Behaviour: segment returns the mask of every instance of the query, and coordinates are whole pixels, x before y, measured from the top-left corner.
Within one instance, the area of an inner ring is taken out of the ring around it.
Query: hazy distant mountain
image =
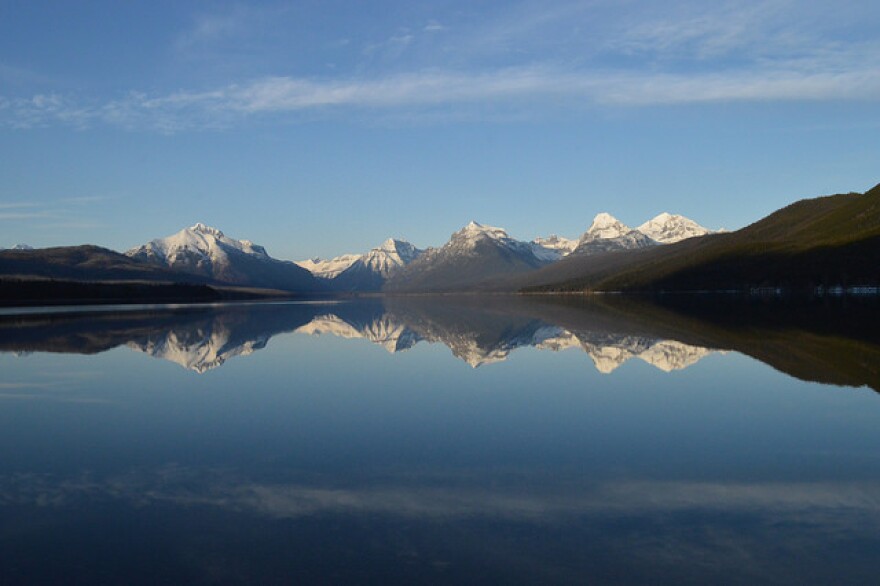
[[[635,249],[653,246],[658,243],[650,237],[637,230],[630,228],[609,214],[604,212],[596,215],[590,227],[581,237],[572,254],[577,255],[588,255],[617,250]]]
[[[327,288],[307,270],[290,261],[282,261],[270,257],[264,248],[247,240],[237,240],[227,237],[220,230],[199,223],[166,238],[157,239],[128,251],[125,255],[139,262],[167,268],[178,272],[206,277],[220,282],[243,286],[279,289],[289,291],[320,291]]]
[[[0,247],[0,251],[5,250],[14,251],[18,251],[35,250],[32,246],[25,244],[19,243],[10,248],[6,248]]]
[[[461,290],[488,278],[531,271],[552,261],[537,252],[533,244],[512,239],[503,229],[472,222],[454,233],[446,244],[439,248],[430,248],[390,278],[385,288],[390,291],[440,291]]]
[[[388,239],[381,245],[364,254],[333,279],[332,283],[334,290],[347,290],[376,291],[380,290],[386,281],[419,257],[424,252],[408,242],[395,239]]]
[[[318,257],[301,261],[295,261],[296,264],[309,271],[317,278],[332,279],[348,268],[355,262],[364,256],[360,254],[345,254],[329,259],[322,259]]]
[[[639,226],[637,230],[659,243],[666,244],[677,242],[689,238],[706,235],[713,232],[712,231],[683,216],[664,212]]]
[[[578,240],[561,237],[554,234],[547,237],[539,237],[534,239],[532,243],[544,249],[555,252],[558,258],[564,257],[574,251],[578,244]]]
[[[420,256],[424,252],[407,241],[389,238],[380,245],[364,254],[347,254],[328,260],[318,258],[297,262],[298,265],[308,270],[317,277],[327,280],[334,291],[378,291],[391,276]]]

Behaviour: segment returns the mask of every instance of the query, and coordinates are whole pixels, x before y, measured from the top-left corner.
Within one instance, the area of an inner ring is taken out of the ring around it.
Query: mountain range
[[[633,229],[606,212],[598,214],[578,240],[553,235],[526,241],[514,239],[504,229],[472,221],[454,233],[443,246],[421,249],[403,240],[391,238],[363,254],[346,254],[327,260],[316,258],[295,262],[272,258],[265,248],[250,241],[231,238],[218,229],[200,223],[136,247],[123,254],[93,246],[8,250],[0,251],[0,298],[12,303],[23,279],[62,281],[110,284],[130,281],[262,292],[286,295],[325,295],[377,292],[400,294],[488,291],[514,292],[743,290],[756,288],[877,287],[880,281],[880,185],[863,194],[845,194],[800,201],[735,232],[712,231],[683,216],[663,212]]]

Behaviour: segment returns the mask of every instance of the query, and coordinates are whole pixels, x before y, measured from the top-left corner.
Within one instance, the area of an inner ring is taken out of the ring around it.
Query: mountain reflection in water
[[[692,298],[664,299],[661,303],[603,297],[599,299],[491,297],[389,298],[319,303],[249,304],[15,315],[0,316],[0,350],[25,356],[32,352],[97,353],[123,345],[201,373],[217,368],[233,357],[246,356],[265,347],[273,335],[294,333],[369,340],[392,353],[403,352],[421,342],[445,344],[456,357],[474,368],[507,360],[513,350],[524,347],[555,351],[579,348],[589,356],[598,371],[608,374],[635,357],[665,372],[684,369],[715,352],[735,351],[747,354],[797,378],[839,385],[880,387],[880,344],[870,324],[877,323],[876,302],[792,303],[780,301],[739,301]]]
[[[712,297],[581,297],[448,296],[376,298],[334,302],[53,310],[0,317],[0,576],[3,584],[442,583],[854,584],[874,582],[880,537],[880,405],[874,392],[799,382],[759,363],[804,380],[880,389],[876,301],[852,299],[832,301],[752,300]]]

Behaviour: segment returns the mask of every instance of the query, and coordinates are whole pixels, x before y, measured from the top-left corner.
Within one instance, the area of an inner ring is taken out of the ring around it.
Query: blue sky
[[[682,213],[709,227],[739,228],[798,198],[868,189],[880,181],[880,3],[840,1],[668,2],[628,0],[567,2],[264,2],[6,2],[0,8],[0,246],[23,242],[38,246],[94,243],[122,250],[201,221],[265,245],[273,256],[292,259],[363,251],[394,235],[422,246],[439,245],[470,219],[500,226],[522,239],[553,233],[577,237],[602,210],[634,226],[662,211]]]

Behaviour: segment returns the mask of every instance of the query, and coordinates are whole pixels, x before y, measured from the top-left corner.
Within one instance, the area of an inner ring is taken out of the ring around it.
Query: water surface
[[[548,583],[812,583],[873,581],[880,543],[880,350],[876,304],[855,301],[729,304],[675,300],[657,304],[610,299],[599,302],[475,297],[99,310],[0,316],[0,579],[5,583],[454,583],[469,582]]]

